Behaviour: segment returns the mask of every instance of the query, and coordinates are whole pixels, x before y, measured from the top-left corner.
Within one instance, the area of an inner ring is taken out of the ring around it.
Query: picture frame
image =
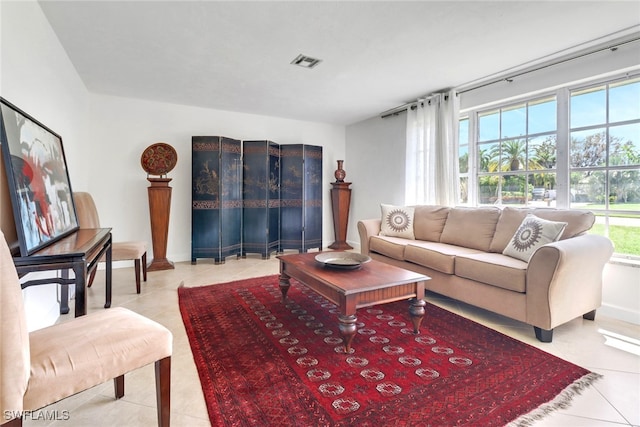
[[[79,226],[61,137],[50,129],[0,96],[0,141],[19,244],[21,256],[28,256],[78,230]]]

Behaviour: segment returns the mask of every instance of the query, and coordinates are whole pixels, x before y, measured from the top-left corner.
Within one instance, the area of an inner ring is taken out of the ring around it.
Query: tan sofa
[[[601,305],[603,267],[614,251],[610,240],[602,236],[585,233],[593,226],[595,218],[592,212],[579,210],[480,207],[476,208],[431,206],[415,206],[413,222],[414,239],[381,235],[381,218],[362,220],[357,223],[361,245],[361,252],[374,259],[424,274],[432,278],[426,282],[426,289],[471,304],[532,325],[537,338],[543,342],[552,342],[553,328],[580,316],[593,321],[596,309]],[[540,218],[568,223],[558,241],[546,244],[536,250],[527,262],[502,254],[528,212]]]

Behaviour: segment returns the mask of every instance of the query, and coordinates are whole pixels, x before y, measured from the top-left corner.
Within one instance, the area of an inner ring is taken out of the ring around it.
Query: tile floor
[[[429,301],[605,376],[576,399],[570,407],[556,412],[534,424],[538,426],[607,426],[625,425],[640,426],[640,326],[597,316],[595,322],[577,319],[555,329],[553,342],[548,344],[539,343],[534,337],[533,328],[501,316],[433,294],[428,294]],[[186,262],[174,264],[176,269],[150,273],[140,295],[136,294],[132,268],[114,269],[113,305],[126,307],[166,325],[174,333],[174,349],[172,363],[172,426],[208,426],[209,422],[195,366],[178,308],[176,289],[182,281],[187,286],[199,286],[279,273],[278,261],[273,256],[268,260],[249,257],[244,259],[229,258],[224,264],[216,265],[210,260],[199,260],[196,266]],[[112,382],[105,383],[36,412],[24,422],[24,426],[156,426],[154,368],[150,365],[126,375],[124,399],[114,401]],[[98,274],[95,282],[88,294],[88,311],[103,310],[104,274]],[[62,316],[61,321],[68,320],[68,316]]]

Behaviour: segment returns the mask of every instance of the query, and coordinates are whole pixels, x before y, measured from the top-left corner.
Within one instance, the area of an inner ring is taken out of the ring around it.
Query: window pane
[[[460,173],[468,173],[469,169],[469,163],[468,165],[469,156],[468,152],[469,130],[469,120],[466,118],[459,121],[459,145],[458,143],[459,151],[459,169]]]
[[[488,113],[480,114],[478,118],[479,122],[478,124],[479,132],[479,141],[484,141],[495,140],[499,138],[500,134],[500,118],[499,111],[497,110]]]
[[[528,122],[528,133],[532,134],[552,131],[556,130],[557,126],[556,121],[557,121],[556,102],[555,98],[540,100],[534,103],[529,103]]]
[[[528,188],[525,175],[505,175],[503,182],[501,195],[503,204],[511,204],[524,205],[526,202],[525,195],[528,190]]]
[[[555,201],[556,197],[556,173],[535,173],[531,175],[530,181],[532,189],[532,194],[530,198],[533,201]]]
[[[497,200],[498,191],[498,187],[501,177],[495,175],[491,176],[482,176],[478,177],[478,194],[480,204],[494,204]]]
[[[609,171],[609,209],[615,210],[622,209],[626,210],[630,208],[640,211],[640,168],[629,170],[619,170],[614,169]],[[640,239],[640,235],[637,237]]]
[[[572,93],[570,104],[570,126],[573,128],[606,123],[606,97],[605,86],[601,86],[583,91]]]
[[[460,180],[460,203],[464,204],[468,203],[468,183],[469,181],[467,177],[461,177]]]
[[[610,86],[609,97],[609,118],[610,122],[615,122],[640,119],[640,79],[633,82],[625,82]]]
[[[500,147],[499,143],[491,143],[489,144],[483,144],[479,146],[478,159],[479,163],[478,167],[480,172],[497,172],[500,157],[499,154],[500,153],[499,148]]]
[[[605,129],[591,129],[593,130],[571,132],[570,161],[570,167],[587,167],[604,166],[606,163],[606,134]]]
[[[612,126],[609,133],[610,139],[609,155],[610,159],[609,164],[612,166],[629,165],[640,164],[640,122],[634,124],[619,126]]]
[[[571,207],[575,208],[598,209],[605,209],[605,174],[601,172],[585,171],[587,172],[571,172],[571,184],[570,188],[572,199]]]
[[[556,135],[551,135],[529,139],[529,150],[528,154],[529,158],[528,162],[529,170],[542,169],[555,169],[557,156]]]
[[[469,119],[463,119],[459,121],[459,145],[467,145],[469,142]]]
[[[609,237],[613,241],[615,248],[615,252],[620,254],[640,256],[640,239],[636,236],[640,236],[640,217],[636,216],[625,217],[609,216],[609,229],[607,230],[605,226],[605,217],[597,214],[595,223],[589,231],[590,234],[597,234]]]
[[[521,136],[526,134],[526,109],[524,104],[522,105],[514,106],[503,110],[502,115],[502,121],[501,125],[502,127],[501,138],[512,138]]]
[[[459,172],[462,173],[468,173],[469,169],[469,161],[468,146],[460,146],[459,149]]]
[[[527,160],[527,148],[525,140],[515,139],[517,140],[510,140],[502,142],[501,147],[501,170],[506,171],[524,170],[526,168]]]

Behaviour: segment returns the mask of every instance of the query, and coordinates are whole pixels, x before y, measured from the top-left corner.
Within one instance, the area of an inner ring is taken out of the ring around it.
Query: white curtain
[[[459,200],[458,126],[459,102],[457,94],[453,90],[446,94],[442,93],[436,94],[426,99],[419,99],[415,109],[407,108],[406,149],[405,205],[429,204],[451,206],[457,205]]]

